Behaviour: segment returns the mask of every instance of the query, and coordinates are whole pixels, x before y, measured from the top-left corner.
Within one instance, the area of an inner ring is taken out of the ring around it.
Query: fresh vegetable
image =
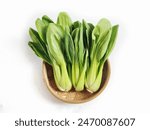
[[[68,14],[62,11],[58,16],[56,24],[49,17],[45,15],[40,19],[38,18],[35,23],[36,25],[37,31],[31,28],[29,29],[29,33],[32,41],[29,42],[29,45],[38,57],[42,58],[47,63],[52,66],[54,74],[55,81],[57,86],[59,90],[64,91],[68,91],[72,89],[72,85],[76,91],[81,91],[86,88],[89,92],[96,92],[99,88],[101,83],[103,72],[104,63],[108,58],[115,44],[116,39],[118,30],[118,25],[112,26],[110,22],[106,19],[101,19],[95,27],[92,23],[87,23],[85,20],[72,22],[72,21]]]
[[[101,19],[95,27],[92,33],[92,43],[90,57],[90,62],[88,70],[87,68],[87,73],[85,81],[85,85],[88,91],[89,90],[90,92],[94,92],[98,90],[101,82],[102,77],[102,73],[104,64],[110,53],[113,48],[115,41],[116,36],[118,28],[118,26],[111,27],[111,26],[110,22],[106,19]]]

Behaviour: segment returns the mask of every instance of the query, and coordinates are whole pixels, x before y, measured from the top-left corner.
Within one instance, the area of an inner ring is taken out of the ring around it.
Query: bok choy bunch
[[[65,54],[65,50],[64,52],[62,48],[64,48],[66,49],[65,45],[68,46],[70,46],[70,41],[69,43],[68,41],[69,45],[65,43],[65,38],[67,31],[65,30],[68,30],[71,23],[70,19],[67,15],[63,13],[62,15],[62,12],[58,18],[58,19],[57,23],[54,23],[48,16],[44,16],[43,15],[42,20],[38,19],[36,21],[36,25],[37,31],[33,30],[34,29],[29,29],[29,33],[32,40],[32,42],[29,42],[29,46],[32,48],[36,55],[40,57],[46,62],[52,66],[54,74],[55,81],[58,88],[62,91],[69,91],[72,87],[71,79],[70,78],[68,74],[67,65]],[[64,22],[64,26],[61,26],[61,23],[58,21]],[[65,19],[61,16],[64,15],[65,17]]]
[[[111,52],[115,44],[115,42],[118,30],[118,25],[116,25],[112,27],[110,22],[106,19],[103,19],[98,22],[98,23],[94,28],[92,32],[92,41],[90,51],[89,62],[89,66],[87,70],[87,74],[85,80],[85,85],[88,91],[92,92],[96,92],[99,89],[102,78],[103,68],[104,64]]]
[[[55,82],[59,90],[64,91],[68,91],[72,89],[73,86],[76,91],[81,91],[86,88],[89,92],[96,92],[99,88],[101,83],[103,72],[103,68],[104,64],[111,52],[115,44],[116,39],[118,30],[118,25],[112,26],[110,22],[106,19],[103,19],[98,22],[96,26],[90,23],[87,23],[85,20],[72,22],[71,18],[65,12],[61,12],[58,16],[56,24],[49,17],[45,15],[40,19],[38,18],[35,23],[37,31],[31,28],[29,29],[29,33],[32,41],[27,44],[30,46],[37,56],[41,58],[50,65],[52,66],[54,75]]]

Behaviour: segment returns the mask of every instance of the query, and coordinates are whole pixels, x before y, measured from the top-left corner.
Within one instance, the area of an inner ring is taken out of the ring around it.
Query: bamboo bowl
[[[55,83],[55,80],[54,79],[52,67],[45,62],[43,62],[43,77],[46,84],[49,90],[55,97],[64,102],[76,104],[81,103],[87,102],[95,98],[102,93],[105,88],[106,88],[110,75],[110,64],[108,60],[105,63],[103,70],[102,82],[101,83],[100,87],[98,91],[94,93],[91,93],[86,90],[80,91],[82,92],[76,92],[72,87],[72,90],[68,92],[62,92],[59,90],[58,89]]]

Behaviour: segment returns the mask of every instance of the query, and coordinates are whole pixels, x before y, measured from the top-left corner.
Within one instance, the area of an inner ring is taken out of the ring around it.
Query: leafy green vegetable
[[[50,23],[48,27],[46,36],[47,38],[48,48],[49,54],[53,57],[55,61],[54,63],[53,64],[54,71],[57,71],[55,72],[54,72],[56,76],[55,75],[55,80],[58,88],[63,91],[69,91],[72,87],[71,81],[69,77],[66,64],[64,56],[61,50],[61,44],[65,44],[63,42],[64,35],[65,37],[63,29],[60,26],[53,23]],[[56,69],[56,65],[57,64],[58,66]],[[57,76],[57,74],[58,72],[59,76]],[[53,60],[51,61],[53,62]],[[55,62],[57,63],[55,64]]]
[[[103,20],[99,22],[97,26],[94,28],[95,30],[92,35],[93,36],[93,40],[92,44],[93,44],[92,52],[90,56],[90,63],[91,63],[87,71],[87,77],[86,75],[85,85],[88,91],[89,90],[91,92],[95,92],[99,89],[102,78],[103,67],[105,62],[110,54],[115,44],[115,40],[117,35],[118,29],[118,25],[111,27],[109,21],[108,21],[105,19],[103,19]]]
[[[85,20],[72,22],[71,18],[69,16],[66,12],[60,12],[57,19],[57,21],[55,24],[49,17],[45,15],[40,19],[38,18],[35,23],[36,25],[37,31],[31,28],[30,27],[29,32],[32,42],[31,40],[28,44],[38,57],[42,58],[46,62],[51,65],[53,69],[55,82],[59,90],[64,91],[68,91],[72,89],[72,85],[76,91],[81,91],[85,88],[90,92],[95,92],[99,89],[101,82],[103,73],[103,69],[105,62],[108,58],[113,49],[114,48],[118,30],[118,25],[112,26],[110,22],[106,19],[101,19],[95,27],[92,23],[87,23]]]
[[[72,37],[74,42],[75,50],[72,66],[72,83],[75,88],[76,91],[82,91],[84,88],[84,81],[87,67],[88,61],[88,49],[85,48],[84,39],[84,30],[83,23],[76,22],[75,24],[74,22],[75,27],[74,25],[74,30],[72,32]]]

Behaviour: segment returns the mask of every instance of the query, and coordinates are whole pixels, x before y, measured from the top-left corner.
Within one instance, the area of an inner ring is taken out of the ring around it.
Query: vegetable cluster
[[[72,85],[76,91],[81,91],[86,88],[89,92],[96,92],[99,88],[101,83],[102,77],[103,68],[104,64],[111,52],[115,44],[116,39],[118,30],[118,25],[112,26],[110,22],[106,19],[101,19],[95,27],[92,23],[87,23],[85,20],[72,22],[71,18],[65,12],[61,12],[58,17],[55,24],[49,17],[45,15],[40,19],[38,18],[35,23],[36,25],[37,31],[31,28],[29,29],[29,33],[32,40],[27,44],[30,46],[37,56],[41,58],[50,65],[51,65],[53,69],[54,77],[56,84],[59,90],[64,91],[68,91],[72,89]]]

